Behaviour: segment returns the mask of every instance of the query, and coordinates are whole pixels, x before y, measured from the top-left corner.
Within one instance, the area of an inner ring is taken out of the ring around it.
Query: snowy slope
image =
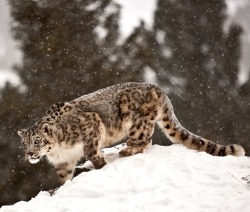
[[[62,187],[52,197],[45,191],[40,192],[37,196],[28,202],[19,202],[12,206],[3,206],[0,210],[2,212],[29,211],[57,211],[61,212],[68,211],[102,211],[107,212],[144,211],[167,212],[165,211],[205,212],[222,211],[233,212],[237,211],[246,212],[250,212],[250,185],[241,177],[249,177],[250,173],[250,158],[244,157],[238,158],[230,156],[224,157],[214,157],[204,153],[200,153],[186,148],[180,145],[175,145],[168,147],[164,147],[155,145],[149,149],[146,153],[124,158],[119,158],[109,163],[100,170],[95,170],[83,173],[71,181],[69,181]],[[114,149],[114,148],[108,151],[109,156]]]

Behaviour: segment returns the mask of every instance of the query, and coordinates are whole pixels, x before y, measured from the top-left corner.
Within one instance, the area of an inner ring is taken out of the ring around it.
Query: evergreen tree
[[[41,190],[46,190],[55,187],[59,184],[53,170],[45,161],[34,165],[29,164],[28,161],[24,161],[20,140],[17,135],[17,130],[30,126],[34,123],[36,119],[41,117],[51,104],[60,101],[68,101],[97,89],[103,87],[113,84],[112,77],[117,78],[115,72],[108,72],[108,60],[110,53],[114,51],[115,44],[118,34],[117,19],[119,12],[119,7],[108,0],[85,0],[80,1],[76,0],[70,1],[65,0],[53,1],[44,0],[38,1],[29,0],[25,1],[10,0],[11,10],[14,21],[13,26],[14,37],[20,41],[22,50],[24,55],[23,60],[23,65],[16,68],[23,82],[27,89],[26,93],[21,94],[14,88],[8,86],[2,91],[0,100],[1,108],[0,118],[5,121],[1,123],[1,158],[0,163],[3,176],[0,181],[2,197],[0,199],[0,205],[13,203],[18,200],[25,200],[29,199]],[[101,28],[106,34],[100,39],[101,33],[97,30]],[[109,75],[110,81],[104,79]]]
[[[234,26],[227,32],[223,31],[223,25],[225,21],[225,2],[221,0],[213,0],[211,1],[201,0],[170,1],[158,0],[158,8],[155,17],[155,25],[154,30],[163,50],[159,62],[162,69],[156,69],[159,76],[159,81],[164,85],[168,82],[168,90],[178,117],[183,125],[192,131],[210,139],[224,143],[239,142],[244,138],[239,138],[237,131],[242,131],[232,119],[232,113],[238,114],[241,109],[240,97],[237,92],[237,78],[240,47],[239,42],[241,31],[239,27]]]

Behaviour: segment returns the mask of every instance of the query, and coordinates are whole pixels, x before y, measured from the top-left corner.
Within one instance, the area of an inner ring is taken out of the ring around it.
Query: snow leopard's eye
[[[38,145],[40,142],[40,141],[36,139],[34,142],[34,145]]]

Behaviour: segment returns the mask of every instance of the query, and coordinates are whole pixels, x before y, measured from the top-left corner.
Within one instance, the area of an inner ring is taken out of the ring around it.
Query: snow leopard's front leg
[[[106,160],[105,162],[104,157],[99,147],[100,145],[99,146],[100,139],[98,137],[94,137],[90,140],[86,140],[84,144],[84,154],[86,158],[92,162],[95,169],[99,169],[103,167],[106,163]]]
[[[63,185],[67,180],[71,180],[73,177],[75,169],[76,163],[77,162],[63,162],[65,163],[54,164],[57,174],[59,178],[60,185]]]
[[[99,169],[103,167],[106,163],[100,148],[102,139],[105,139],[105,129],[101,119],[98,114],[94,113],[88,113],[88,118],[84,123],[86,127],[84,134],[84,157],[89,160],[93,163],[95,169]]]
[[[59,180],[60,185],[63,185],[67,180],[71,180],[73,177],[75,169],[76,162],[70,162],[72,163],[66,162],[62,162],[64,163],[60,163],[54,164],[54,166],[56,170]],[[55,194],[55,192],[58,188],[54,189],[52,189],[48,190],[51,196]]]

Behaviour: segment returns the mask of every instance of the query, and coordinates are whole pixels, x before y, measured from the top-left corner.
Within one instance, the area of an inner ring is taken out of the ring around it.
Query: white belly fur
[[[70,148],[71,147],[58,147],[53,151],[48,154],[47,155],[48,160],[53,164],[58,164],[67,162],[68,163],[74,162],[72,163],[74,163],[81,159],[84,155],[83,147],[83,143],[80,143],[76,144]]]
[[[131,126],[132,126],[132,122],[130,121],[124,123],[121,130],[119,131],[116,129],[110,130],[113,132],[113,136],[109,136],[107,132],[104,134],[106,134],[106,138],[104,139],[102,139],[100,147],[101,148],[109,147],[116,144],[123,139],[128,135],[128,132]]]

